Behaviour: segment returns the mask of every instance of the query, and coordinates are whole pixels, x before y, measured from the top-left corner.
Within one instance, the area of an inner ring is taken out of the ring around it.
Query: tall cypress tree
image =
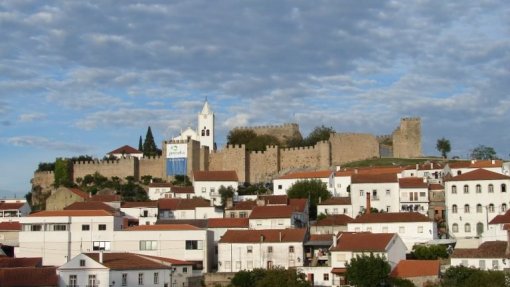
[[[138,149],[139,151],[143,151],[142,137],[140,134]]]
[[[153,135],[151,129],[151,128],[149,125],[147,132],[143,146],[143,155],[146,156],[157,156],[158,154],[158,150],[154,140]]]

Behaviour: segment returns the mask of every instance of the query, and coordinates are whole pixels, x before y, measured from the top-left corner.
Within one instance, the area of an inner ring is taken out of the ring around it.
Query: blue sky
[[[216,114],[217,143],[221,147],[230,128],[240,126],[297,122],[305,136],[313,127],[323,124],[341,132],[345,131],[387,134],[392,132],[401,117],[418,116],[422,118],[423,150],[426,155],[439,155],[434,146],[437,139],[444,136],[452,142],[452,155],[465,157],[473,147],[482,144],[494,147],[500,156],[507,159],[510,152],[508,127],[510,104],[510,7],[506,1],[204,1],[18,1],[0,1],[0,147],[2,158],[0,166],[0,196],[21,196],[30,190],[30,179],[39,162],[53,161],[57,157],[75,156],[84,154],[101,157],[107,152],[125,144],[136,146],[150,124],[158,143],[177,134],[180,130],[196,123],[196,117],[206,96]]]

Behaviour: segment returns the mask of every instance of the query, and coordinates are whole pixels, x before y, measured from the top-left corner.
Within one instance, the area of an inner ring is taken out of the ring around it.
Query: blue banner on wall
[[[167,176],[184,175],[188,174],[187,173],[187,158],[171,158],[167,159]]]

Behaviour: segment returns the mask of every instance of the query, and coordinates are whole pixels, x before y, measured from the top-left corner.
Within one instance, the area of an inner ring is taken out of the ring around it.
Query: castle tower
[[[208,146],[211,153],[214,149],[215,151],[214,145],[215,141],[214,140],[214,114],[210,108],[210,107],[206,99],[202,111],[198,115],[198,125],[197,129],[199,140],[202,146]]]
[[[421,118],[402,118],[399,127],[392,133],[393,147],[393,156],[397,158],[411,158],[418,157],[422,156],[421,145]]]

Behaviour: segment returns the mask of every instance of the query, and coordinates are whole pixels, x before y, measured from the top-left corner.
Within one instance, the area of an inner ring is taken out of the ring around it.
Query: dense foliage
[[[486,271],[475,268],[471,268],[462,266],[454,266],[447,269],[443,276],[442,281],[442,286],[455,287],[500,287],[507,286],[505,283],[506,279],[505,277],[505,273],[501,271]]]
[[[57,188],[61,186],[69,187],[73,187],[74,185],[72,176],[73,172],[73,168],[72,161],[68,159],[58,158],[57,158],[55,162],[54,179],[54,186]]]
[[[429,245],[431,246],[423,245],[414,245],[413,248],[411,255],[414,259],[425,260],[436,260],[442,258],[448,258],[449,255],[447,251],[447,247],[443,245]]]
[[[221,203],[224,208],[225,206],[228,198],[233,198],[235,191],[233,187],[231,186],[226,187],[222,185],[218,188],[218,192],[220,195],[221,199]]]
[[[176,175],[175,174],[174,179],[171,183],[176,186],[192,186],[192,184],[188,176],[186,175]]]
[[[451,151],[451,147],[450,142],[447,138],[446,140],[443,136],[443,138],[437,140],[436,147],[436,148],[440,153],[441,151],[441,155],[443,158],[447,158],[447,154]]]
[[[236,287],[300,287],[309,287],[310,285],[305,278],[305,274],[301,273],[297,273],[295,269],[286,269],[281,267],[277,267],[272,269],[255,269],[251,271],[238,271],[231,280],[231,286]]]
[[[391,267],[387,260],[379,256],[374,256],[372,252],[370,255],[359,256],[352,258],[350,262],[346,264],[346,278],[350,284],[360,287],[370,287],[384,285],[388,285],[388,279]]]
[[[238,194],[241,195],[255,195],[271,193],[271,189],[270,188],[271,184],[257,183],[253,184],[245,183],[243,185],[239,185],[238,188]]]
[[[149,125],[146,135],[145,140],[143,144],[143,148],[142,153],[143,151],[143,156],[147,157],[151,157],[161,155],[161,150],[158,149],[154,140],[153,134],[152,133],[151,128]]]
[[[96,172],[92,175],[86,175],[83,179],[78,177],[77,181],[80,189],[88,193],[95,194],[99,191],[106,188],[112,189],[116,191],[121,196],[123,201],[144,201],[148,200],[147,192],[145,190],[139,183],[135,181],[133,177],[128,177],[123,181],[117,177],[113,177],[110,179]]]
[[[276,137],[269,135],[257,135],[253,130],[249,129],[235,129],[230,131],[227,137],[228,144],[234,144],[239,145],[244,144],[247,150],[252,151],[265,151],[267,146],[276,145],[280,145],[280,143]]]
[[[322,125],[322,126],[315,127],[312,131],[307,137],[303,139],[299,138],[291,138],[286,144],[287,146],[292,147],[312,146],[321,141],[325,141],[329,140],[331,134],[335,132],[333,128]]]
[[[325,183],[319,180],[313,179],[315,180],[300,180],[296,182],[287,190],[287,194],[289,198],[305,198],[309,199],[310,210],[309,211],[310,219],[316,219],[317,215],[317,206],[320,197],[322,201],[323,200],[327,200],[333,195],[328,191]]]
[[[493,147],[483,146],[485,145],[479,145],[472,150],[470,155],[471,159],[486,160],[497,159],[497,154]]]

